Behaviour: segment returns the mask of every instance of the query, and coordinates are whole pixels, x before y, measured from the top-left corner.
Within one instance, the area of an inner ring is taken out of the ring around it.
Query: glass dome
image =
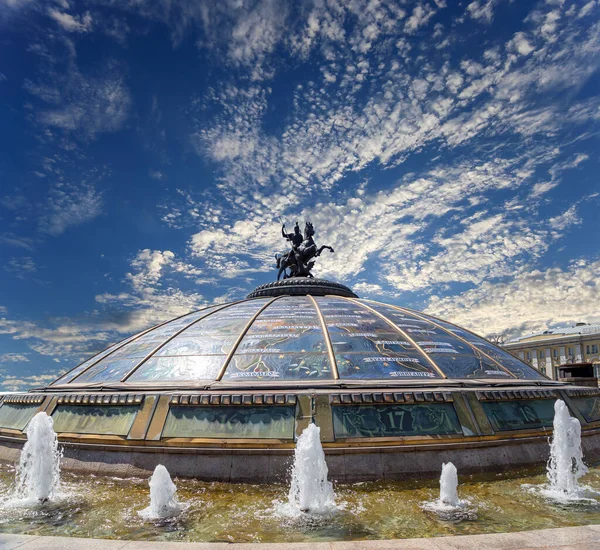
[[[183,385],[232,384],[263,381],[278,382],[283,386],[301,382],[318,382],[341,385],[353,381],[404,382],[408,380],[476,379],[489,380],[499,379],[548,380],[539,372],[483,338],[452,324],[407,308],[341,296],[283,296],[259,297],[212,307],[191,313],[151,328],[114,345],[81,364],[54,382],[51,387],[91,387],[121,386],[168,387]]]

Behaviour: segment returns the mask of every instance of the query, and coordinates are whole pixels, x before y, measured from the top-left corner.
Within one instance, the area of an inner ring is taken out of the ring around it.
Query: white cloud
[[[65,30],[69,32],[87,32],[91,30],[92,26],[92,19],[91,14],[87,12],[78,16],[73,16],[67,13],[58,10],[54,8],[50,8],[48,11],[49,16],[53,19]]]
[[[64,97],[63,105],[57,108],[52,108],[41,111],[38,116],[39,120],[45,125],[62,129],[66,131],[76,131],[91,137],[100,132],[110,132],[120,129],[127,118],[131,101],[129,93],[121,77],[117,76],[99,80],[76,77],[77,82],[71,82],[67,84],[68,92],[60,95]],[[28,87],[29,91],[34,92],[36,88]]]
[[[384,294],[383,288],[378,284],[366,282],[360,282],[353,285],[353,291],[361,297],[369,296],[372,295],[379,296]]]
[[[102,213],[103,202],[101,193],[91,184],[84,184],[77,187],[69,184],[58,184],[52,188],[45,209],[45,213],[39,220],[40,230],[44,233],[54,236],[62,234],[70,227],[91,221]]]
[[[588,15],[592,12],[592,10],[598,6],[598,2],[595,0],[591,0],[585,4],[580,10],[578,14],[578,18],[586,17]]]
[[[40,69],[36,80],[26,79],[23,86],[31,95],[39,100],[39,104],[33,105],[36,118],[39,124],[48,129],[43,135],[45,139],[56,138],[53,133],[57,129],[89,139],[99,133],[116,131],[122,127],[129,114],[131,99],[125,80],[126,69],[123,63],[111,60],[94,67],[93,73],[85,74],[79,69],[75,42],[68,36],[64,35],[54,41],[51,48],[43,42],[33,44],[27,49],[38,56]]]
[[[26,376],[19,377],[11,375],[6,375],[0,383],[0,387],[2,391],[26,391],[31,388],[38,387],[42,387],[48,385],[58,377],[61,371],[53,374],[46,374]]]
[[[0,356],[0,364],[5,363],[12,363],[29,362],[30,360],[28,356],[31,354],[27,353],[2,353]]]
[[[26,250],[33,250],[33,239],[26,237],[20,236],[13,233],[4,233],[0,235],[0,243],[2,243],[9,246],[13,246],[18,248],[22,248]]]
[[[581,224],[582,222],[581,218],[577,215],[577,205],[572,205],[571,207],[561,214],[554,217],[550,218],[549,223],[551,228],[557,231],[563,231],[568,228],[574,225]]]
[[[134,290],[141,291],[148,287],[156,284],[161,279],[162,273],[164,267],[172,264],[175,257],[174,253],[170,251],[162,251],[145,249],[138,252],[131,265],[137,272],[133,273],[128,273],[126,277],[131,283]]]
[[[432,297],[425,311],[449,320],[484,335],[501,334],[507,337],[543,330],[548,327],[578,322],[600,322],[600,314],[594,305],[600,300],[600,283],[597,277],[600,261],[578,261],[565,268],[550,268],[543,270],[525,268],[516,274],[515,278],[503,283],[485,282],[478,287],[455,296],[443,297]]]
[[[435,9],[427,3],[420,3],[415,6],[411,15],[406,21],[404,28],[405,32],[411,34],[415,32],[420,28],[426,25],[431,18],[435,13]]]
[[[476,0],[467,5],[467,10],[470,16],[475,19],[487,23],[491,23],[493,18],[493,10],[498,1],[499,0],[490,0],[484,1]]]
[[[511,40],[507,44],[507,49],[515,51],[524,56],[528,55],[535,50],[535,47],[531,45],[526,36],[524,32],[517,32]]]

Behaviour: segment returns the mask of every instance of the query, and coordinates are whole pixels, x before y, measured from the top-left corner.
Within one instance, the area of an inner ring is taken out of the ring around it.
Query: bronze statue
[[[286,239],[292,243],[292,249],[297,249],[300,245],[302,243],[303,239],[298,222],[296,222],[294,229],[294,233],[285,233],[285,224],[282,224],[282,236]]]
[[[277,279],[278,281],[283,273],[283,279],[293,277],[313,277],[311,272],[317,257],[319,257],[324,249],[329,249],[333,254],[334,250],[331,246],[324,245],[318,248],[313,238],[315,231],[312,222],[305,222],[304,236],[301,235],[298,221],[294,228],[294,233],[285,233],[285,224],[282,224],[282,236],[291,243],[291,250],[281,255],[275,255],[278,270],[279,268]]]

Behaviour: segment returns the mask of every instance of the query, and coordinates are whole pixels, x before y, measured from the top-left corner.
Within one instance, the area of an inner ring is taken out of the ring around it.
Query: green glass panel
[[[293,439],[295,426],[294,407],[280,406],[199,407],[182,406],[170,408],[163,432],[163,437],[239,438],[260,438]]]
[[[336,438],[359,437],[378,437],[462,434],[462,428],[452,404],[448,403],[437,403],[435,404],[396,405],[382,405],[336,406],[332,407],[334,431]]]
[[[587,422],[594,422],[600,420],[600,397],[582,397],[580,398],[571,398],[574,405],[582,415],[583,415]]]
[[[35,414],[39,407],[39,404],[21,404],[5,403],[0,408],[0,427],[14,429],[23,430],[29,421]]]
[[[110,406],[58,406],[52,416],[54,420],[54,428],[57,433],[76,433],[87,434],[120,435],[124,436],[128,434],[139,408],[140,407],[136,405]]]
[[[546,400],[519,400],[499,402],[483,402],[482,405],[495,431],[504,431],[537,428],[552,426],[554,417],[554,400],[548,399]]]

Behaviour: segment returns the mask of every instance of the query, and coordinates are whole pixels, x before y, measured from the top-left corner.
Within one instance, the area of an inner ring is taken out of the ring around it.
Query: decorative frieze
[[[297,396],[293,394],[201,394],[187,394],[183,395],[172,395],[170,401],[170,405],[191,406],[216,406],[257,405],[295,405],[297,401]]]
[[[59,395],[57,402],[60,405],[140,405],[144,400],[144,395],[140,394],[73,394]]]
[[[330,403],[335,404],[376,404],[399,403],[438,402],[453,402],[453,397],[451,392],[426,391],[422,392],[382,392],[338,393],[330,395]]]
[[[27,404],[40,404],[44,401],[45,395],[27,394],[16,394],[14,395],[5,395],[3,401],[4,403]]]
[[[512,400],[535,399],[555,399],[560,397],[557,390],[545,389],[529,389],[527,390],[503,390],[481,391],[476,391],[477,399],[481,401],[499,401]]]

